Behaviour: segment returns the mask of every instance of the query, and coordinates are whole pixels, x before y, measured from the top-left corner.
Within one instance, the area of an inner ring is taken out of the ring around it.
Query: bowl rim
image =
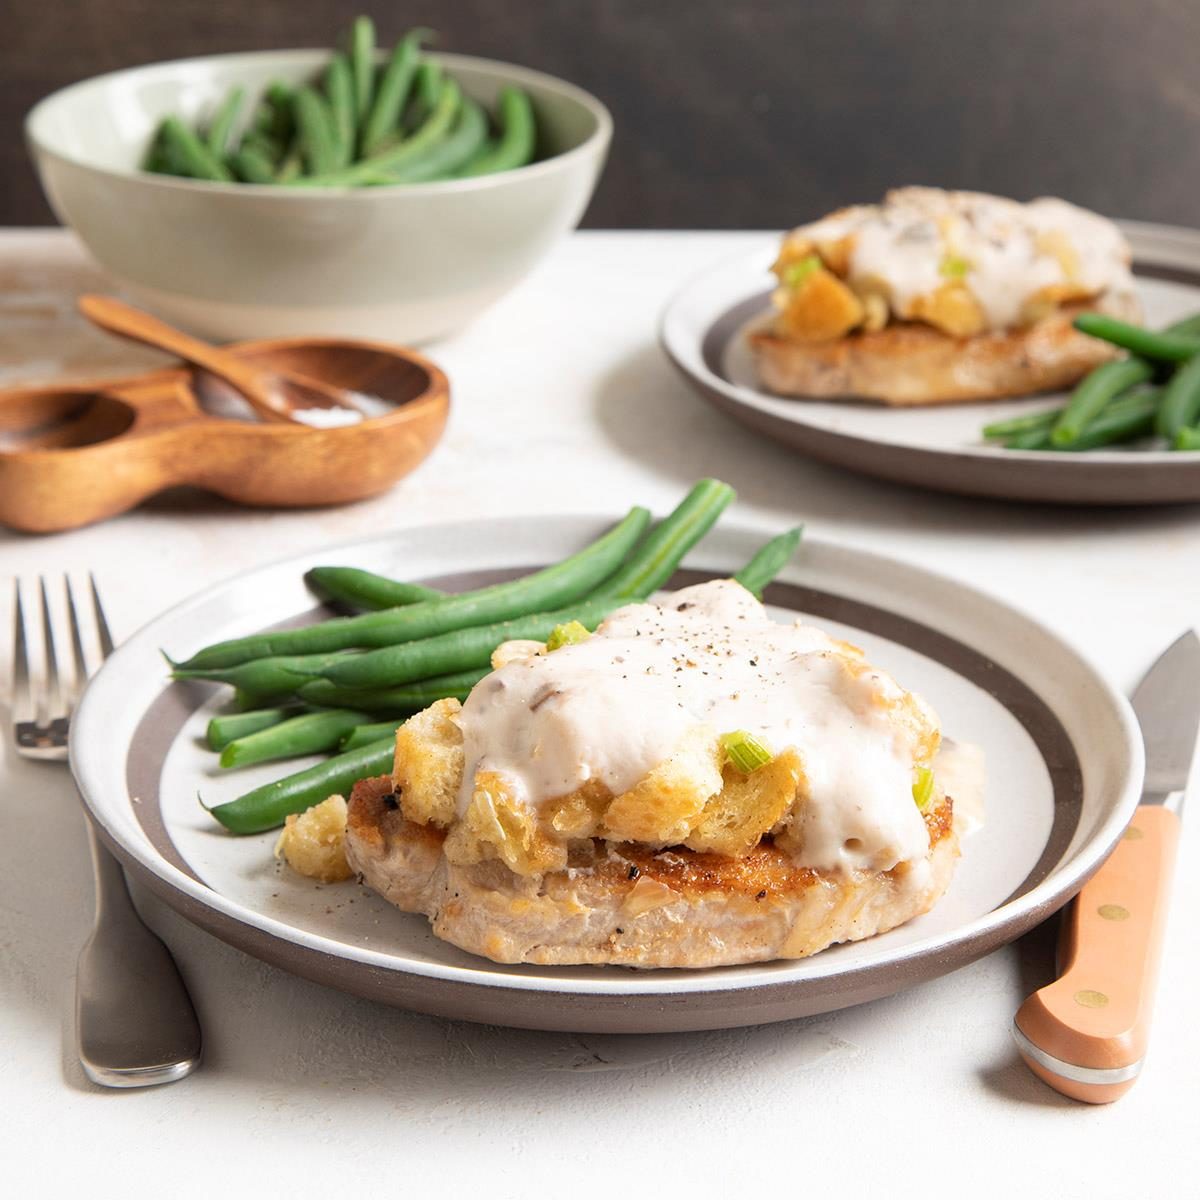
[[[316,66],[330,57],[331,50],[312,47],[223,53],[168,60],[122,68],[71,83],[38,100],[23,119],[24,136],[36,159],[42,156],[104,176],[164,189],[252,198],[273,197],[290,201],[313,197],[367,200],[410,194],[416,188],[422,195],[467,193],[503,186],[504,181],[533,178],[560,170],[575,161],[605,152],[612,136],[613,119],[606,105],[584,88],[543,71],[480,56],[435,52],[430,56],[452,68],[457,64],[489,68],[508,77],[505,82],[536,84],[555,91],[578,104],[594,119],[595,127],[585,139],[570,149],[524,166],[470,178],[365,187],[339,186],[282,187],[278,185],[200,180],[104,166],[52,146],[37,130],[45,112],[54,104],[74,92],[103,81],[137,73],[168,73],[174,69],[242,59],[311,59]]]

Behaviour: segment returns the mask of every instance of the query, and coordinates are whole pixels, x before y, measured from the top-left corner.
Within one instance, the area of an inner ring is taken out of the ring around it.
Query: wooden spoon
[[[166,351],[222,380],[242,395],[261,417],[271,421],[315,425],[355,423],[365,415],[342,389],[310,379],[280,373],[252,366],[224,350],[186,334],[145,312],[111,297],[87,293],[78,299],[78,308],[87,319],[99,327],[123,337]],[[307,420],[296,413],[312,409],[341,410],[346,414],[346,421]]]

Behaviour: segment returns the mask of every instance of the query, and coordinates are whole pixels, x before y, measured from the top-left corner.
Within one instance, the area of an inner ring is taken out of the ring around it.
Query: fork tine
[[[101,602],[94,574],[89,571],[89,581],[93,607],[97,623],[102,658],[107,658],[113,651],[114,645],[110,629]]]
[[[84,648],[79,614],[74,595],[73,585],[69,574],[64,574],[64,582],[74,663],[74,687],[71,699],[72,708],[90,675],[86,652]]]
[[[40,603],[42,622],[43,650],[46,674],[43,694],[45,706],[44,719],[50,720],[67,714],[69,684],[64,677],[54,636],[53,623],[45,577],[39,576]]]
[[[35,701],[28,654],[28,647],[23,608],[20,581],[14,579],[14,640],[13,665],[12,716],[14,723],[33,721],[38,707]]]

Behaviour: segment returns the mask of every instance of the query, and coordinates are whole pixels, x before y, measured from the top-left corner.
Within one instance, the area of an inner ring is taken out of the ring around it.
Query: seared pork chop
[[[444,832],[406,819],[395,797],[390,776],[358,782],[349,801],[345,856],[366,884],[405,911],[426,914],[437,936],[467,951],[502,963],[569,964],[614,964],[638,967],[709,967],[810,955],[832,944],[862,939],[895,927],[932,908],[947,887],[959,852],[950,798],[924,816],[930,847],[924,859],[902,862],[888,872],[824,872],[796,865],[792,857],[766,840],[741,858],[676,847],[660,850],[636,844],[595,841],[573,851],[568,867],[536,876],[520,876],[495,859],[466,866],[450,863],[443,852]]]

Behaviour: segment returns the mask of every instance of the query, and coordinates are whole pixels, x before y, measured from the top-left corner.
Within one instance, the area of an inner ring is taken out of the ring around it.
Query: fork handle
[[[120,865],[103,845],[89,819],[88,828],[96,881],[96,920],[93,932],[80,954],[76,977],[76,1005],[78,1056],[85,1072],[92,1081],[106,1087],[130,1088],[174,1081],[190,1073],[201,1060],[201,1033],[195,1010],[174,960],[162,941],[145,926],[132,903]]]
[[[90,819],[86,822],[94,876],[95,904],[95,921],[97,925],[116,919],[127,919],[131,916],[140,921],[134,909],[122,867],[113,854],[104,847]]]

